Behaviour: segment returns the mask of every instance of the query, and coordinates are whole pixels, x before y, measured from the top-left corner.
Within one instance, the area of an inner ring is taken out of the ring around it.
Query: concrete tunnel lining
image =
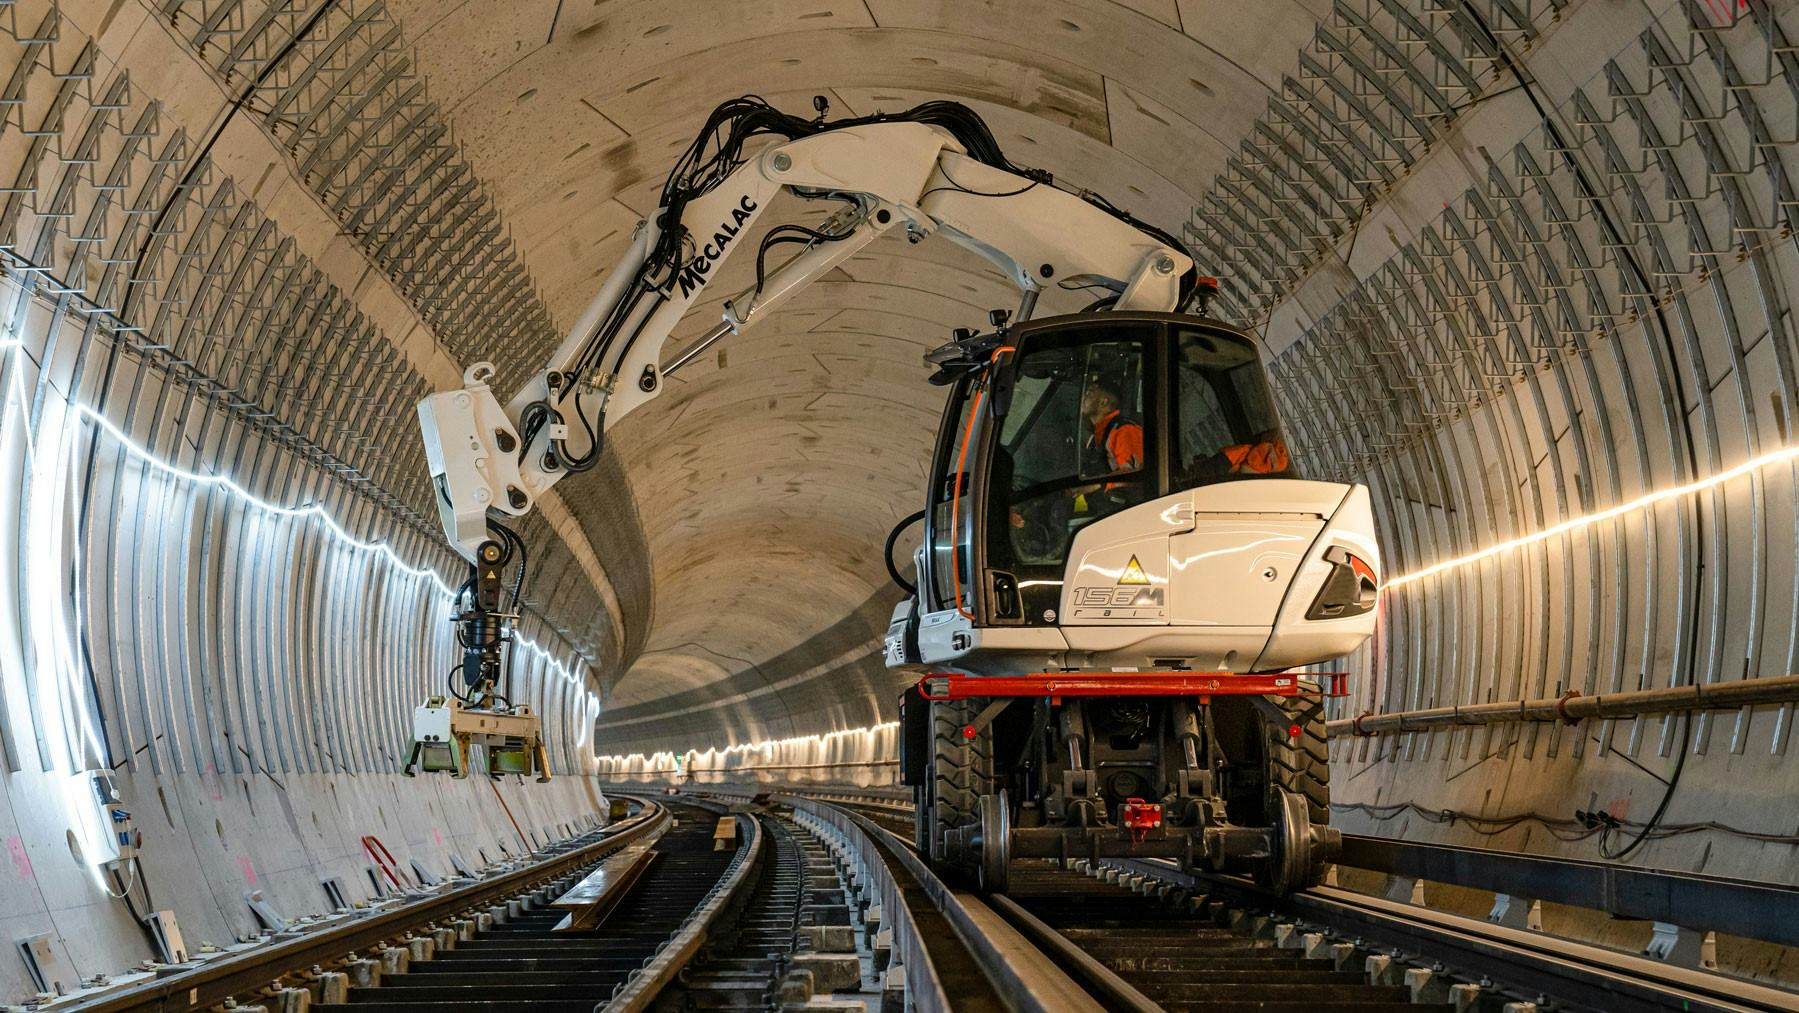
[[[795,111],[823,93],[840,116],[954,97],[986,116],[1010,157],[1098,191],[1181,234],[1224,287],[1222,310],[1263,337],[1292,442],[1318,476],[1369,484],[1390,573],[1406,573],[1724,469],[1793,443],[1796,149],[1795,5],[1520,0],[1476,3],[1493,39],[1441,7],[1381,0],[899,2],[670,3],[312,0],[276,17],[249,0],[22,0],[0,16],[0,51],[24,85],[0,132],[7,335],[0,346],[0,742],[7,764],[0,832],[18,875],[0,918],[18,937],[49,930],[83,973],[119,968],[143,943],[75,852],[86,833],[68,774],[112,765],[158,842],[146,865],[195,938],[224,942],[254,925],[238,896],[253,886],[294,912],[314,909],[321,877],[359,877],[362,833],[437,865],[518,844],[486,787],[398,780],[407,714],[450,665],[441,593],[324,532],[148,467],[68,407],[87,405],[159,459],[282,505],[318,504],[349,533],[453,582],[414,429],[412,402],[490,357],[514,386],[553,348],[652,205],[671,158],[718,100],[753,92]],[[535,566],[516,677],[546,716],[561,783],[507,791],[532,835],[570,828],[629,757],[873,728],[856,759],[887,760],[897,683],[871,653],[894,600],[878,550],[892,522],[916,509],[941,399],[918,355],[1016,296],[984,262],[944,243],[872,245],[759,328],[700,357],[665,396],[614,428],[603,467],[557,487],[563,510],[524,523]],[[1356,690],[1331,717],[1741,680],[1799,672],[1799,473],[1787,463],[1388,591],[1380,637],[1345,661]],[[1787,834],[1767,801],[1792,794],[1791,704],[1633,720],[1467,727],[1334,740],[1337,817],[1356,831],[1586,858],[1593,848],[1540,819],[1588,809],[1643,820],[1685,756],[1665,820]],[[1649,841],[1632,862],[1792,884],[1791,842],[1700,829]],[[752,268],[737,259],[670,346],[693,339]],[[0,996],[25,991],[23,967],[3,966]],[[1079,307],[1078,295],[1050,292],[1043,311]],[[816,217],[789,200],[771,218]],[[44,554],[79,545],[78,567]]]

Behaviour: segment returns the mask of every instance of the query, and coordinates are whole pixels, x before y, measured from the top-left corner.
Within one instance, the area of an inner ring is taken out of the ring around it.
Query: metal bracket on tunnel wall
[[[272,932],[280,932],[289,928],[289,922],[265,900],[261,891],[246,891],[243,896],[253,913],[264,928]]]
[[[79,984],[77,977],[62,960],[53,945],[53,933],[41,933],[17,939],[17,944],[35,985],[41,994],[64,995]]]

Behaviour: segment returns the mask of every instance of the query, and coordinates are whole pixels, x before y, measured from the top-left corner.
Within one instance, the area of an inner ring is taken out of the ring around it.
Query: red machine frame
[[[1299,696],[1313,691],[1324,697],[1348,696],[1347,672],[1292,672],[1245,674],[1226,672],[1142,671],[1136,672],[1083,672],[1037,673],[1015,676],[978,676],[949,673],[926,675],[919,680],[918,690],[923,699],[935,701],[993,697],[1050,697],[1053,703],[1064,697],[1145,696],[1196,696],[1207,702],[1211,696],[1248,695]],[[1307,687],[1304,680],[1319,680],[1316,691]]]

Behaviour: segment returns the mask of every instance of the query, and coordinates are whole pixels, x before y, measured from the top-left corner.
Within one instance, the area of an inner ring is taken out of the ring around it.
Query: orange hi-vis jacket
[[[1232,473],[1270,474],[1286,471],[1291,463],[1284,441],[1275,440],[1233,445],[1223,449],[1222,453],[1230,463]]]
[[[1092,436],[1089,441],[1089,447],[1097,448],[1103,443],[1109,470],[1119,472],[1134,471],[1142,466],[1144,453],[1143,429],[1139,424],[1121,418],[1121,411],[1114,410],[1094,425]]]

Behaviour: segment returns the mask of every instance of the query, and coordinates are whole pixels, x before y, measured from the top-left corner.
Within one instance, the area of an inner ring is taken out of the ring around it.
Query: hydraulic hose
[[[897,522],[887,537],[884,546],[883,559],[890,577],[894,584],[910,595],[917,595],[917,587],[906,579],[894,563],[892,554],[899,537],[905,530],[925,516],[926,510],[920,509]]]

